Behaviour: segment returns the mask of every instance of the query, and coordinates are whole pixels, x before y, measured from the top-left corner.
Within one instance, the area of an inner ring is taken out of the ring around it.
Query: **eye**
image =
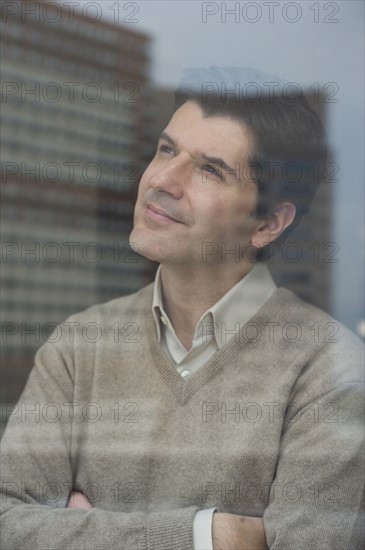
[[[223,180],[223,174],[216,168],[213,165],[209,164],[204,164],[201,168],[209,174],[220,179],[221,180]]]
[[[159,145],[157,149],[157,152],[162,153],[170,154],[174,154],[175,151],[174,150],[171,146],[162,143],[162,144]]]

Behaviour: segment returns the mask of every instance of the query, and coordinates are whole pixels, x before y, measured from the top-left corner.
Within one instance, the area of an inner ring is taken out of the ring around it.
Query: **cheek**
[[[255,211],[256,201],[256,188],[255,184],[247,183],[241,191],[232,202],[232,215],[238,220],[240,220],[246,224],[253,221],[253,215]]]
[[[148,167],[143,174],[140,180],[138,190],[138,195],[142,195],[140,194],[146,189],[148,178]]]
[[[138,188],[137,200],[136,201],[136,206],[139,207],[143,198],[143,197],[148,189],[148,182],[150,177],[149,173],[149,169],[147,168],[143,174],[140,180]]]
[[[226,197],[217,197],[215,193],[206,193],[200,197],[199,206],[196,210],[195,218],[206,236],[207,233],[210,238],[215,238],[219,240],[224,239],[224,235],[227,235],[233,222],[231,205],[227,204],[227,200]]]
[[[252,213],[254,209],[254,199],[251,193],[240,195],[229,201],[229,203],[224,204],[224,201],[217,207],[213,220],[218,231],[222,234],[237,238],[237,237],[242,238],[253,230],[256,222]]]

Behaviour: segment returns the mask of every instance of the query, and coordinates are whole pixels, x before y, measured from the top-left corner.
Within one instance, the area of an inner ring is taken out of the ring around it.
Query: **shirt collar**
[[[152,309],[152,313],[155,321],[157,333],[158,341],[161,342],[161,326],[160,324],[161,320],[161,316],[163,319],[165,315],[167,320],[168,318],[163,308],[162,294],[161,281],[161,264],[157,270],[154,283],[153,296]]]
[[[210,330],[214,335],[219,350],[227,340],[227,336],[230,337],[247,323],[273,293],[277,288],[266,265],[258,262],[248,273],[202,316],[195,329],[195,337],[201,336],[204,324],[207,331],[207,324],[214,326],[214,330]],[[161,266],[159,266],[155,279],[153,295],[152,311],[156,326],[158,341],[161,342],[161,322],[175,335],[174,329],[163,307],[161,281]]]

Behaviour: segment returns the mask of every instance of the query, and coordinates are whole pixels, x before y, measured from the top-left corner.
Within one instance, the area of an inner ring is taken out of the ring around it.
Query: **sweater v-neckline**
[[[204,386],[222,370],[224,366],[231,362],[250,340],[241,336],[236,340],[235,334],[211,358],[194,373],[190,377],[185,379],[181,377],[172,361],[164,351],[157,338],[155,323],[151,308],[152,301],[147,300],[148,305],[145,313],[145,317],[147,325],[147,336],[154,365],[160,373],[164,381],[170,388],[178,405],[184,406],[192,396]],[[279,296],[286,289],[280,288],[275,291],[272,295],[258,311],[248,322],[262,326],[270,320],[282,307],[282,301]]]

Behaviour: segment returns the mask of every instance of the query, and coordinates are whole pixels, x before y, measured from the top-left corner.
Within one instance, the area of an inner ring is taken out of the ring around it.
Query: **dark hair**
[[[279,94],[249,99],[228,98],[221,94],[200,94],[185,88],[178,88],[175,93],[175,110],[189,100],[197,102],[206,116],[225,116],[241,122],[248,128],[253,139],[253,149],[249,163],[249,174],[257,184],[258,198],[255,214],[257,218],[266,219],[274,212],[277,205],[283,202],[291,202],[296,208],[296,214],[292,223],[280,237],[277,242],[285,240],[288,235],[298,224],[302,216],[307,212],[314,195],[322,180],[327,153],[325,133],[319,118],[303,95],[293,98]]]

